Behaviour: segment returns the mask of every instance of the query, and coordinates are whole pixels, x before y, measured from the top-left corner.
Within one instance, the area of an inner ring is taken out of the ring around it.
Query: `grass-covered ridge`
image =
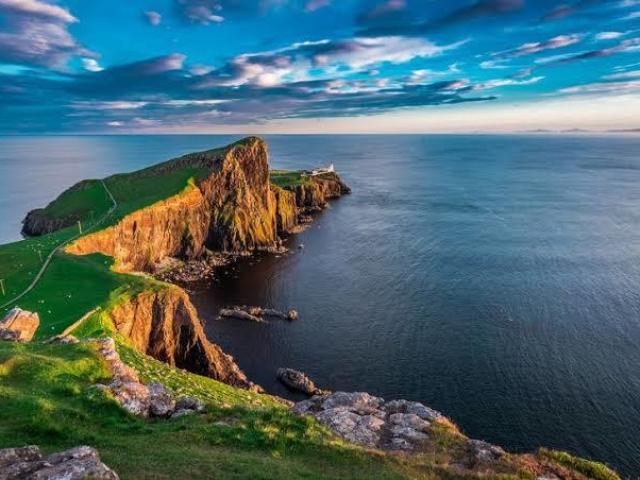
[[[277,186],[282,188],[289,187],[293,187],[301,185],[307,185],[311,183],[309,176],[303,175],[301,171],[277,170],[270,170],[270,179],[271,183]]]
[[[38,443],[47,452],[87,443],[98,448],[103,460],[117,471],[123,479],[183,479],[206,478],[243,479],[301,478],[314,479],[328,478],[345,479],[373,478],[388,479],[416,478],[414,467],[401,460],[370,454],[337,440],[313,420],[292,416],[284,406],[266,397],[235,389],[212,380],[179,371],[120,347],[123,358],[137,366],[147,380],[159,378],[180,393],[198,395],[207,402],[206,414],[170,420],[145,420],[130,416],[94,385],[108,380],[108,373],[90,345],[60,345],[0,343],[0,447]]]

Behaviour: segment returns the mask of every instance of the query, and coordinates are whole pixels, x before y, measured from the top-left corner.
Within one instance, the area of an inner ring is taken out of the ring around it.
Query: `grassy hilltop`
[[[282,402],[165,365],[135,350],[128,341],[115,332],[104,312],[111,306],[147,289],[173,288],[145,275],[122,274],[112,271],[113,259],[99,254],[76,256],[62,252],[64,244],[80,235],[76,221],[82,222],[83,235],[110,227],[130,213],[180,193],[209,172],[207,166],[175,160],[137,172],[82,182],[68,190],[38,213],[43,219],[73,219],[74,224],[50,234],[0,246],[0,278],[4,280],[6,293],[0,297],[0,317],[15,305],[40,313],[41,325],[33,342],[25,344],[0,342],[0,448],[37,443],[46,453],[84,444],[98,448],[102,459],[124,479],[182,479],[205,478],[236,479],[365,479],[536,478],[531,471],[515,468],[491,477],[453,475],[448,467],[460,439],[456,431],[441,431],[431,451],[413,456],[383,454],[347,444],[311,418],[296,417]],[[137,370],[144,382],[159,380],[177,394],[194,395],[207,402],[206,414],[169,420],[140,419],[129,415],[94,385],[107,382],[109,373],[92,344],[62,345],[47,344],[43,341],[75,325],[73,334],[81,338],[114,336],[122,359]],[[538,455],[582,473],[573,478],[619,479],[608,467],[557,452],[541,451]],[[271,171],[271,183],[280,187],[304,186],[308,179],[299,172]],[[32,290],[15,302],[9,302],[32,283],[48,259],[49,265]]]

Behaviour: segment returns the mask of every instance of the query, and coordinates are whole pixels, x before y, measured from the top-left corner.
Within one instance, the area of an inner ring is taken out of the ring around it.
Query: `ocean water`
[[[424,402],[451,417],[467,434],[519,451],[545,445],[604,461],[632,476],[640,472],[640,137],[435,135],[431,136],[268,136],[274,168],[299,168],[334,163],[354,193],[332,203],[308,230],[290,240],[292,255],[264,256],[242,262],[208,285],[199,285],[192,297],[206,325],[207,334],[233,355],[249,377],[276,394],[291,395],[275,381],[275,369],[286,366],[306,371],[322,388],[365,391],[389,398],[407,398]],[[19,222],[28,209],[42,205],[75,180],[139,168],[182,153],[221,145],[237,137],[203,136],[0,138],[0,240],[18,239]],[[238,303],[298,309],[299,321],[262,324],[216,319],[217,308]]]

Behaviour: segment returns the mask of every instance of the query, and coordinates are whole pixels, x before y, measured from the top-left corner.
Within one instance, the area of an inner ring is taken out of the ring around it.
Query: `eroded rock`
[[[37,446],[20,447],[0,450],[0,480],[89,480],[119,480],[118,475],[101,461],[97,451],[93,448],[86,446],[77,447],[44,457]]]
[[[39,317],[37,313],[23,310],[18,307],[14,307],[0,322],[0,339],[9,341],[26,342],[31,341],[40,323]]]
[[[301,392],[311,396],[312,395],[319,395],[325,393],[323,390],[319,389],[307,375],[300,371],[288,368],[281,368],[277,370],[277,377],[284,385],[293,390]]]
[[[364,392],[337,392],[327,395],[316,395],[309,399],[295,404],[291,411],[300,415],[311,415],[346,440],[360,445],[388,450],[400,450],[413,451],[421,447],[430,437],[432,423],[427,418],[434,420],[442,417],[439,413],[421,404],[399,400],[387,402],[383,399]]]
[[[144,417],[152,416],[166,418],[179,416],[203,411],[205,407],[202,401],[194,397],[182,397],[176,401],[171,391],[159,382],[153,382],[148,385],[142,383],[136,371],[122,362],[116,348],[115,341],[111,338],[97,339],[98,352],[105,360],[109,369],[113,376],[112,380],[107,386],[103,386],[123,408],[133,415]]]
[[[153,382],[148,385],[150,404],[149,411],[151,415],[159,417],[167,417],[171,415],[176,408],[176,403],[171,394],[166,388],[165,386],[157,382]]]

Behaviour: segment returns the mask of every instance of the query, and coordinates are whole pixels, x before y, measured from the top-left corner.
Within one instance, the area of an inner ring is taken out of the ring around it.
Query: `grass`
[[[340,479],[377,478],[381,479],[426,478],[403,460],[368,453],[337,440],[312,419],[294,417],[283,405],[244,391],[246,398],[229,396],[230,387],[209,379],[175,371],[167,384],[186,393],[202,395],[207,404],[206,414],[171,420],[144,420],[128,415],[94,385],[107,379],[107,370],[88,345],[58,345],[1,343],[0,348],[0,448],[35,443],[48,452],[83,444],[95,445],[105,462],[117,470],[122,479],[184,479],[199,478],[260,479],[275,478]],[[145,362],[145,376],[165,379],[166,367],[158,362],[137,358],[136,362]]]
[[[288,187],[292,187],[302,185],[306,185],[310,183],[310,181],[308,177],[302,175],[302,173],[298,171],[278,170],[270,170],[270,180],[273,184],[282,188]]]
[[[0,290],[0,305],[22,292],[33,280],[49,253],[61,243],[77,234],[77,227],[70,227],[48,235],[28,239],[0,246],[0,279],[4,279],[5,295]]]
[[[620,476],[615,472],[605,465],[601,463],[573,456],[566,452],[546,449],[539,449],[538,454],[543,458],[553,461],[561,465],[579,472],[591,479],[596,480],[620,480]]]
[[[44,217],[51,219],[58,218],[73,217],[90,221],[93,219],[97,219],[109,210],[112,205],[110,198],[99,180],[84,180],[65,191],[45,208],[41,212]]]
[[[174,171],[168,171],[161,174],[153,174],[148,171],[145,175],[141,172],[130,174],[115,175],[106,179],[105,182],[118,204],[110,223],[113,224],[128,214],[179,193],[193,180],[202,178],[207,172],[206,168],[196,167],[185,167]]]
[[[58,334],[88,312],[107,301],[115,290],[122,288],[145,288],[152,280],[139,276],[116,274],[109,269],[113,261],[108,257],[98,254],[83,256],[75,256],[57,252],[42,278],[34,289],[16,303],[23,309],[39,312],[40,325],[35,337],[42,339]],[[14,306],[10,305],[0,312],[0,316]]]

